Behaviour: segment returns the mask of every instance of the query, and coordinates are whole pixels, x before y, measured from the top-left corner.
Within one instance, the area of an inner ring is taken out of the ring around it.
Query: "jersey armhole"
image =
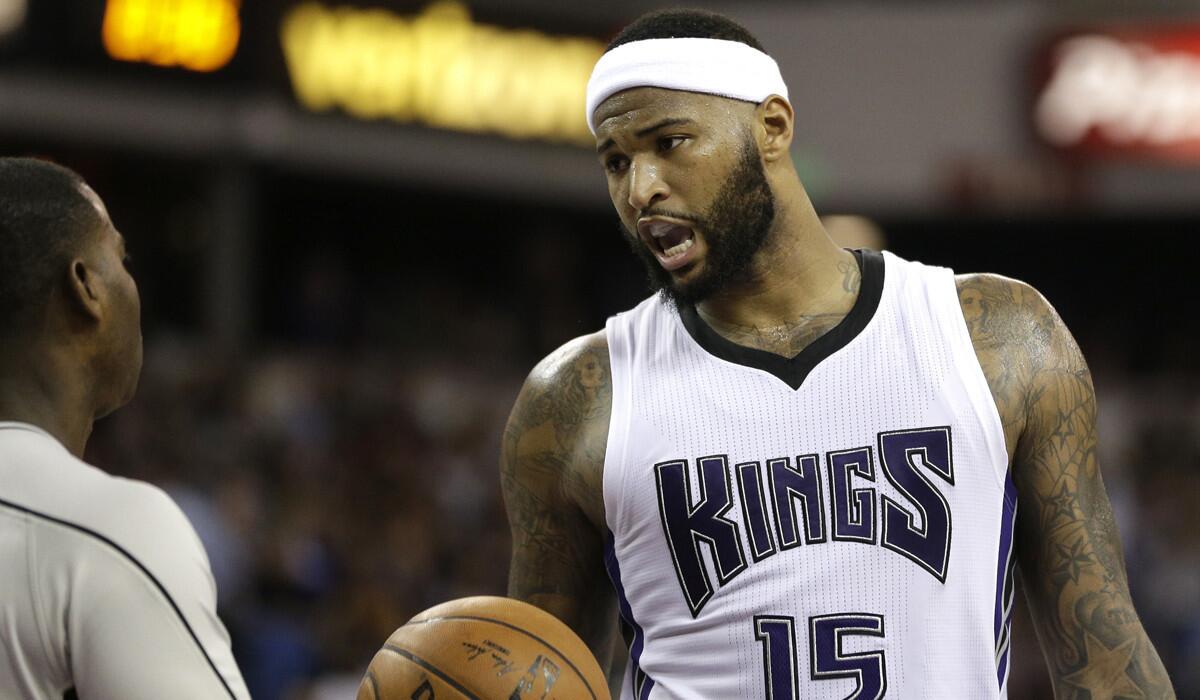
[[[631,402],[632,394],[629,384],[629,370],[630,347],[623,334],[628,334],[622,327],[622,316],[614,316],[607,320],[605,335],[609,353],[609,369],[612,391],[608,431],[602,477],[602,487],[606,525],[611,533],[621,532],[618,527],[623,517],[621,506],[624,500],[621,496],[624,490],[626,475],[626,455],[628,443],[629,423],[632,418]]]
[[[949,291],[948,295],[939,295],[948,300],[951,307],[945,310],[953,320],[954,331],[951,343],[958,365],[963,368],[963,379],[975,411],[982,421],[990,455],[996,467],[995,474],[999,488],[1005,492],[1010,468],[1007,447],[1007,440],[999,410],[987,378],[975,349],[959,298],[957,284],[953,270],[945,269],[945,275]]]

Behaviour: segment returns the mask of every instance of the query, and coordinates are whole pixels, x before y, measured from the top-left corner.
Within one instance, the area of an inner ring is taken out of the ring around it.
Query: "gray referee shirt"
[[[184,514],[163,491],[146,483],[114,477],[79,460],[49,434],[31,425],[0,422],[0,699],[61,700],[72,691],[82,700],[241,699],[250,697],[230,651],[229,635],[217,616],[215,585],[204,549]]]

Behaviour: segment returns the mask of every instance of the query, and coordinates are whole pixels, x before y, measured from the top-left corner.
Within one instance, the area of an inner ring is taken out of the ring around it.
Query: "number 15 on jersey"
[[[840,613],[810,617],[808,621],[809,660],[810,678],[814,681],[853,679],[856,683],[855,690],[844,700],[880,700],[886,690],[886,663],[884,650],[850,653],[844,651],[843,642],[846,636],[866,636],[883,638],[884,634],[883,616],[865,613]],[[756,639],[763,644],[767,700],[794,700],[798,697],[799,681],[795,621],[793,617],[761,615],[753,618]]]

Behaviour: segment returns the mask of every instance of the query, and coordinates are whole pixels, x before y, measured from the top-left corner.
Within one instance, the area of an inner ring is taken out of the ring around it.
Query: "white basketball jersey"
[[[890,253],[856,252],[863,272],[859,299],[844,321],[792,359],[735,345],[710,329],[692,309],[679,312],[657,296],[609,320],[607,327],[613,381],[612,414],[604,471],[604,499],[610,536],[606,559],[631,647],[622,699],[954,698],[958,700],[1005,698],[1012,585],[1012,535],[1016,505],[1000,418],[971,343],[950,270],[902,260]]]

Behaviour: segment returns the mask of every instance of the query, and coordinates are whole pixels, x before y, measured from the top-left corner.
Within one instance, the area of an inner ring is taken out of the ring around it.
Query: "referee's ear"
[[[94,321],[99,322],[103,317],[103,304],[102,297],[103,293],[100,287],[101,281],[98,275],[88,267],[87,263],[81,258],[74,258],[69,266],[66,290],[68,304],[74,309]]]
[[[759,146],[761,155],[765,162],[769,163],[783,159],[790,162],[790,148],[793,136],[794,114],[792,107],[786,99],[778,95],[772,95],[758,105],[756,113],[759,129]]]

